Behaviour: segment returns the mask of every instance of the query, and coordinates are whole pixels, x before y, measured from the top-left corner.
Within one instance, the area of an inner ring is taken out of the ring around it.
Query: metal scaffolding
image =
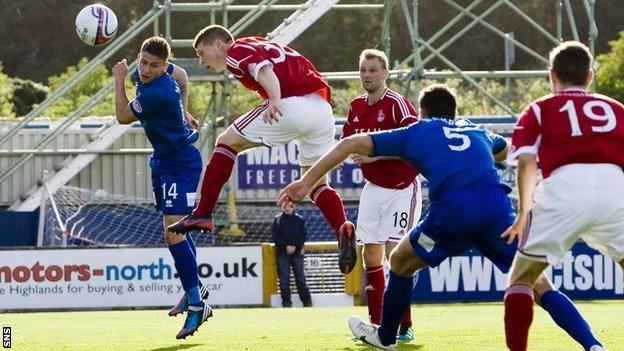
[[[488,97],[510,115],[515,116],[509,105],[490,93],[477,79],[486,78],[531,78],[548,76],[546,70],[463,71],[451,58],[444,54],[445,50],[475,26],[480,26],[501,38],[512,42],[514,46],[541,62],[548,63],[548,58],[532,49],[530,43],[523,43],[508,35],[485,19],[500,8],[506,8],[524,20],[536,33],[550,41],[555,45],[563,40],[563,26],[567,19],[574,41],[580,38],[570,0],[558,0],[554,2],[554,19],[556,23],[556,33],[551,33],[533,19],[510,0],[491,0],[484,10],[476,13],[477,6],[482,4],[484,0],[475,0],[465,7],[452,0],[439,0],[457,11],[457,15],[428,38],[422,38],[419,28],[419,18],[425,16],[421,9],[420,0],[378,0],[365,4],[347,4],[337,0],[310,0],[298,5],[278,4],[278,0],[262,0],[256,5],[239,5],[234,1],[221,0],[202,3],[181,3],[166,0],[155,2],[148,12],[104,49],[85,66],[9,130],[0,136],[0,147],[5,144],[31,121],[65,94],[150,25],[155,35],[163,35],[171,44],[173,48],[187,48],[192,46],[192,39],[174,37],[171,30],[175,14],[183,12],[206,12],[211,23],[219,23],[230,28],[235,37],[268,11],[281,11],[293,13],[267,36],[287,44],[328,11],[370,10],[383,12],[383,22],[380,37],[381,49],[389,53],[391,40],[389,27],[392,22],[405,21],[411,39],[412,53],[394,65],[390,73],[390,79],[398,81],[405,94],[418,92],[420,82],[424,79],[438,79],[461,78]],[[87,150],[51,150],[47,146],[61,133],[98,103],[113,90],[113,79],[66,119],[47,137],[40,141],[33,149],[21,150],[9,150],[17,159],[6,168],[0,170],[0,185],[7,180],[31,158],[56,152],[76,155],[91,154],[95,157],[106,150],[111,143],[100,143],[99,147],[84,145]],[[217,116],[228,116],[228,94],[232,77],[226,74],[211,74],[199,65],[196,58],[181,58],[174,61],[189,72],[190,79],[196,81],[210,81],[212,86],[206,109],[200,119],[209,130],[200,142],[200,147],[216,137]],[[598,33],[594,15],[595,0],[580,0],[583,4],[589,30],[588,43],[592,53]],[[330,81],[359,79],[359,72],[354,71],[322,73]],[[425,68],[435,58],[446,64],[446,70],[442,71]],[[233,24],[229,25],[231,12],[245,12],[243,16]],[[438,43],[439,39],[455,27],[456,31],[446,42]],[[457,29],[454,25],[465,18],[470,19],[470,23]],[[401,6],[402,19],[393,14],[393,6]],[[102,131],[102,136],[111,137],[111,131]],[[91,158],[73,157],[83,163]],[[29,193],[36,193],[37,185]],[[112,137],[120,137],[116,131]]]

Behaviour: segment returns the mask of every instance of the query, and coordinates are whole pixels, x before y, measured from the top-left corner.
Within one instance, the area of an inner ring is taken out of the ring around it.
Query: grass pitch
[[[149,350],[153,351],[186,350],[368,350],[362,343],[353,341],[345,320],[350,314],[367,315],[366,307],[319,308],[284,308],[216,309],[214,317],[201,327],[195,335],[184,340],[176,340],[175,335],[183,323],[184,317],[168,317],[166,310],[15,313],[0,314],[0,326],[12,326],[12,349],[19,350]],[[452,350],[504,350],[503,307],[501,303],[482,304],[454,304],[412,305],[412,313],[416,338],[410,343],[399,345],[399,350]],[[598,337],[604,342],[610,351],[624,350],[624,305],[621,301],[579,302],[578,307],[588,319]],[[557,351],[582,350],[570,337],[557,327],[541,308],[536,307],[534,321],[530,336],[529,350]]]

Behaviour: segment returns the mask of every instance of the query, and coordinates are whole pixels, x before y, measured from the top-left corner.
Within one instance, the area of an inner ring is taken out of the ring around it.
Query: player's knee
[[[510,275],[510,285],[521,284],[532,286],[536,283],[542,274],[548,263],[543,262],[531,261],[520,257],[516,257],[513,264],[512,271]]]
[[[404,252],[395,248],[391,252],[389,257],[390,267],[392,271],[399,275],[405,275],[404,273],[409,274],[407,264],[409,260],[408,255]]]
[[[182,235],[167,231],[165,234],[165,241],[168,247],[169,246],[174,245],[185,240],[186,240],[186,236],[183,233]]]
[[[543,272],[537,279],[533,285],[534,295],[534,299],[537,304],[541,306],[541,296],[547,292],[556,289],[546,275]]]
[[[244,138],[236,132],[230,127],[225,131],[217,137],[216,143],[215,145],[221,144],[227,146],[235,152],[237,153],[250,148],[257,146],[264,145],[261,143],[255,143],[248,140]]]
[[[363,263],[365,268],[381,266],[382,264],[382,259],[379,258],[369,253],[363,252]]]
[[[234,139],[228,132],[228,130],[226,130],[226,131],[220,134],[217,138],[215,142],[215,145],[222,144],[230,146],[232,146],[231,144],[233,143]]]
[[[379,244],[365,244],[362,253],[363,263],[365,268],[373,267],[377,267],[382,265],[385,249],[385,245]]]

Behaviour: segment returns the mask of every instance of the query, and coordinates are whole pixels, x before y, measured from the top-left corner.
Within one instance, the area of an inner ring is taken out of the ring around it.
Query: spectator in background
[[[283,208],[283,212],[275,217],[272,227],[272,239],[275,244],[276,248],[277,265],[281,298],[283,307],[291,307],[292,305],[290,286],[290,268],[292,267],[294,274],[298,293],[304,307],[311,307],[312,303],[308,285],[307,284],[304,269],[304,256],[302,251],[307,235],[305,227],[305,220],[298,214],[294,212],[294,207],[292,204]]]

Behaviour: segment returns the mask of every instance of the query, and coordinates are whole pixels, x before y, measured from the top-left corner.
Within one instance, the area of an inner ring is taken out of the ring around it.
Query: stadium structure
[[[579,18],[588,22],[587,43],[592,51],[598,34],[594,14],[594,1],[583,0],[583,13],[574,13],[569,0],[554,0],[551,19],[556,22],[555,33],[548,31],[512,0],[472,1],[467,7],[454,0],[439,0],[440,5],[455,16],[428,38],[421,37],[418,20],[425,15],[417,0],[382,0],[356,4],[337,0],[311,0],[297,4],[281,4],[276,0],[263,0],[254,6],[225,0],[200,3],[155,1],[152,8],[39,105],[17,122],[5,122],[0,127],[0,204],[8,209],[0,213],[3,224],[0,241],[7,246],[33,246],[42,251],[43,256],[15,254],[14,258],[27,268],[48,260],[64,267],[77,264],[71,260],[54,258],[54,253],[73,248],[77,256],[86,260],[99,249],[106,251],[92,266],[103,265],[102,271],[92,271],[90,276],[106,278],[123,277],[125,266],[128,280],[136,279],[143,261],[158,266],[163,253],[162,222],[158,214],[153,211],[147,157],[152,152],[139,124],[119,125],[113,118],[83,119],[91,109],[113,91],[113,79],[65,119],[53,123],[35,120],[48,107],[61,98],[98,67],[152,25],[154,35],[162,35],[171,43],[173,50],[192,46],[192,39],[175,37],[171,26],[187,12],[205,13],[211,22],[226,25],[236,37],[268,11],[280,11],[286,17],[277,28],[267,28],[269,38],[287,45],[329,11],[376,11],[384,18],[381,33],[370,33],[379,36],[380,48],[388,53],[391,44],[390,23],[400,21],[405,23],[411,39],[412,54],[399,60],[394,57],[390,77],[409,97],[418,92],[423,79],[461,78],[508,113],[501,116],[472,116],[472,121],[485,124],[497,132],[509,135],[518,111],[513,111],[506,102],[491,94],[478,80],[482,78],[545,78],[547,70],[466,71],[443,51],[471,30],[485,30],[493,33],[512,48],[522,51],[547,65],[546,53],[539,52],[488,22],[488,16],[504,8],[522,19],[535,33],[555,45],[563,41],[564,26],[569,25],[573,40],[581,39],[576,23]],[[277,291],[274,249],[270,242],[270,224],[277,211],[274,204],[277,191],[297,175],[296,148],[290,144],[280,148],[254,150],[240,156],[233,175],[221,195],[216,217],[218,226],[212,234],[195,236],[201,254],[214,258],[213,250],[232,250],[222,255],[224,261],[204,262],[202,277],[220,282],[218,274],[242,279],[229,287],[235,290],[246,284],[255,284],[254,295],[217,302],[223,305],[271,305]],[[325,303],[361,303],[362,279],[361,270],[344,277],[338,271],[333,232],[313,204],[303,203],[299,209],[307,221],[310,243],[306,244],[308,277],[316,299]],[[200,117],[201,139],[197,142],[205,156],[210,154],[215,138],[227,123],[230,108],[229,93],[233,88],[233,78],[225,74],[211,74],[193,58],[175,57],[174,62],[187,70],[191,81],[210,82],[212,88],[205,111]],[[348,218],[355,220],[362,179],[354,164],[346,164],[332,175],[332,181],[344,184],[336,187],[346,201]],[[501,279],[479,255],[466,254],[468,264],[481,265],[482,273],[491,275],[491,285],[470,287],[467,281],[457,293],[472,292],[475,300],[495,300],[503,296],[497,284]],[[425,300],[436,301],[445,300],[433,287],[434,273],[415,283]],[[358,71],[322,73],[330,81],[358,80]],[[39,306],[22,299],[11,302],[0,302],[0,310],[23,306]],[[138,248],[153,247],[154,253],[134,260]],[[514,181],[514,169],[510,167],[500,170],[506,180]],[[446,64],[443,70],[427,68],[434,58]],[[108,268],[106,257],[120,258],[119,268]],[[172,300],[165,297],[149,300],[157,305],[166,305]],[[245,13],[236,22],[229,23],[232,12]],[[125,305],[140,304],[141,298],[126,300]],[[59,303],[58,307],[95,307]],[[620,274],[611,262],[612,274]],[[245,283],[243,273],[254,280]],[[397,7],[401,9],[399,17],[392,9]],[[134,218],[129,226],[123,218]],[[337,119],[337,134],[342,125]],[[600,263],[604,268],[609,264],[606,260]],[[233,274],[234,263],[238,275]],[[448,263],[449,270],[456,265]]]

